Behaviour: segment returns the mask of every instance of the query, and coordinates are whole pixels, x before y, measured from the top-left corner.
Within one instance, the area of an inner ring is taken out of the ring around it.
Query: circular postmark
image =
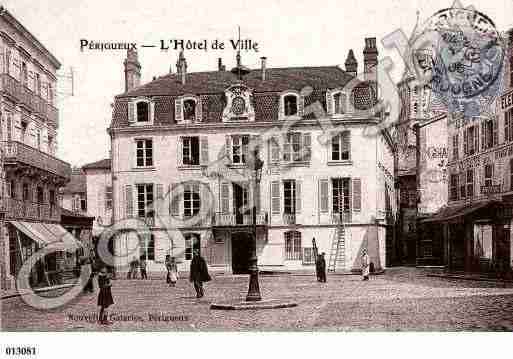
[[[473,117],[478,116],[484,112],[489,112],[502,88],[505,51],[503,41],[492,20],[485,15],[473,9],[459,8],[449,8],[438,11],[427,20],[421,28],[415,43],[414,55],[416,71],[430,87],[431,91],[430,103],[433,107],[441,105],[451,113],[461,113],[466,117]],[[422,37],[422,41],[417,40]]]

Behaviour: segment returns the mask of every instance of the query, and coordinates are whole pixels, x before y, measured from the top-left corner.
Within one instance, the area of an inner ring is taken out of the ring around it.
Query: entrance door
[[[246,208],[248,204],[248,192],[247,188],[236,183],[233,183],[233,190],[234,208],[236,223],[240,225],[244,224],[244,220],[243,216],[245,212]]]
[[[495,260],[500,270],[506,270],[510,265],[511,259],[510,234],[510,230],[509,225],[506,229],[503,224],[499,224],[497,230],[496,253]]]
[[[249,274],[249,263],[251,252],[251,242],[252,238],[251,233],[243,232],[236,232],[232,234],[232,269],[234,274]]]

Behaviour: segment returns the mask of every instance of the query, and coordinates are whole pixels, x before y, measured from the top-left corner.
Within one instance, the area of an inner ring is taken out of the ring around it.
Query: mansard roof
[[[115,97],[119,98],[126,97],[149,96],[179,96],[185,94],[207,94],[222,93],[230,86],[240,82],[251,89],[254,93],[275,92],[280,92],[288,90],[300,90],[307,86],[320,90],[342,87],[351,80],[352,76],[348,74],[337,66],[325,66],[321,67],[266,68],[266,79],[262,80],[262,69],[253,69],[239,80],[237,74],[227,71],[216,71],[187,73],[185,84],[181,84],[181,79],[174,73],[163,76]]]

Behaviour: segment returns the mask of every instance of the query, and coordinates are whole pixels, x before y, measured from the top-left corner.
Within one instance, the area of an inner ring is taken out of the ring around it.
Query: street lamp
[[[257,255],[256,247],[257,239],[257,215],[256,210],[260,207],[256,205],[259,200],[259,187],[261,179],[263,166],[264,162],[259,158],[258,149],[253,149],[252,167],[254,180],[252,217],[253,223],[253,239],[251,245],[250,266],[249,264],[250,277],[248,293],[245,301],[260,301],[261,299],[260,291],[259,287]]]

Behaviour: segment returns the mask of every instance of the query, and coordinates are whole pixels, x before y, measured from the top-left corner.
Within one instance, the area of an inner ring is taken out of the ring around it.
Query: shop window
[[[477,225],[475,227],[474,256],[482,259],[492,259],[492,225]]]

